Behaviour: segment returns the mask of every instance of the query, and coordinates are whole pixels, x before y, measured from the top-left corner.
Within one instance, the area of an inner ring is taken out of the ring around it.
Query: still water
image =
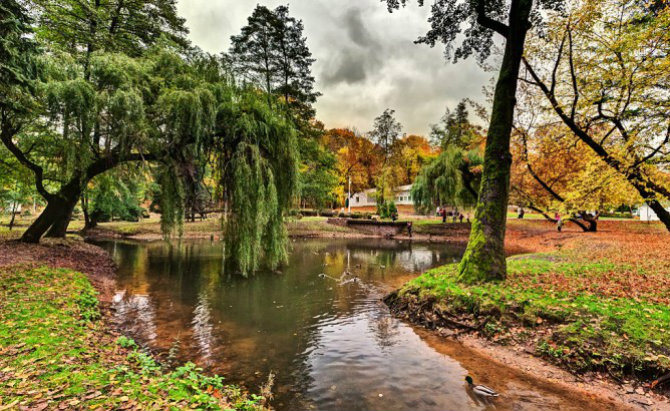
[[[390,316],[388,309],[380,300],[387,292],[429,268],[459,260],[463,247],[443,244],[421,244],[383,240],[309,240],[293,241],[290,263],[279,272],[259,272],[248,279],[226,272],[222,263],[222,244],[218,242],[188,242],[172,245],[161,243],[140,244],[114,241],[102,243],[119,265],[116,295],[114,301],[116,321],[135,339],[159,351],[166,352],[178,345],[180,359],[193,361],[207,370],[223,374],[228,382],[239,383],[255,391],[272,371],[276,376],[272,405],[278,410],[414,410],[551,409],[609,408],[588,398],[575,397],[525,380],[454,343],[447,343]],[[486,381],[504,394],[495,406],[482,404],[466,389],[463,379],[468,373],[486,377]]]

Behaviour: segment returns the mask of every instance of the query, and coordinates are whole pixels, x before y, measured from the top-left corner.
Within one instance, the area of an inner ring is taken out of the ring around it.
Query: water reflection
[[[119,264],[118,291],[114,300],[117,322],[140,341],[166,353],[178,340],[181,360],[191,360],[212,371],[224,374],[227,380],[255,389],[263,383],[271,371],[276,374],[274,407],[279,410],[290,409],[405,410],[486,409],[468,396],[463,379],[468,372],[451,352],[446,353],[428,338],[404,323],[392,318],[380,299],[387,291],[428,268],[458,259],[462,252],[461,247],[442,244],[417,244],[368,239],[364,240],[302,240],[294,242],[289,264],[279,273],[261,272],[247,279],[226,272],[222,263],[223,244],[216,242],[189,242],[170,246],[162,243],[142,244],[111,242],[103,244]],[[524,409],[523,405],[539,405],[515,397],[502,405],[507,409]],[[554,396],[543,395],[542,406],[564,405]],[[519,388],[509,387],[510,392],[537,392],[522,383]]]

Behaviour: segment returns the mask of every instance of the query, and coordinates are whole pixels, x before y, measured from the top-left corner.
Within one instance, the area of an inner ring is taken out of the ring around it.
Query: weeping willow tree
[[[416,209],[423,213],[430,213],[436,206],[448,204],[465,207],[474,205],[477,201],[477,194],[480,182],[483,160],[480,153],[475,150],[467,152],[452,146],[422,168],[412,187],[411,193]]]
[[[263,258],[273,268],[287,259],[286,236],[282,216],[297,188],[299,154],[294,127],[268,107],[267,96],[255,89],[238,89],[229,80],[220,60],[183,47],[159,35],[152,42],[140,41],[143,46],[133,52],[123,48],[110,50],[100,44],[87,48],[83,59],[76,37],[67,42],[49,40],[49,28],[40,26],[36,32],[43,48],[39,54],[28,41],[33,35],[30,19],[19,3],[11,0],[10,7],[0,6],[1,30],[9,41],[0,43],[0,55],[11,58],[0,61],[1,93],[8,96],[30,96],[31,104],[19,109],[0,100],[0,140],[11,155],[33,175],[36,190],[47,202],[46,208],[24,233],[23,242],[38,242],[43,236],[64,237],[75,206],[91,180],[127,163],[150,163],[161,189],[162,228],[166,236],[181,235],[184,214],[186,170],[193,164],[202,165],[212,158],[217,159],[218,184],[226,195],[230,210],[226,223],[226,236],[230,258],[244,274],[255,270]],[[62,15],[49,15],[61,22]]]
[[[224,224],[227,260],[245,275],[257,269],[262,262],[272,269],[287,261],[287,234],[283,221],[283,216],[298,188],[299,164],[299,151],[296,130],[286,118],[272,110],[263,96],[255,90],[242,90],[232,99],[233,103],[220,112],[217,120],[219,127],[214,140],[220,186],[229,207]]]
[[[166,238],[181,234],[185,213],[186,187],[198,183],[206,173],[192,171],[201,169],[203,164],[213,162],[217,191],[222,192],[228,209],[224,216],[224,226],[227,263],[246,275],[264,264],[273,269],[288,260],[287,233],[283,223],[283,216],[297,190],[299,170],[299,149],[295,127],[282,113],[271,108],[264,93],[252,88],[238,88],[231,83],[217,61],[204,58],[191,65],[190,84],[197,80],[190,90],[169,91],[159,99],[158,104],[162,113],[158,126],[163,132],[165,140],[161,142],[167,149],[156,170],[156,179],[161,187],[160,204],[162,215],[161,225]],[[170,144],[179,150],[169,150]],[[160,67],[171,67],[170,63]]]

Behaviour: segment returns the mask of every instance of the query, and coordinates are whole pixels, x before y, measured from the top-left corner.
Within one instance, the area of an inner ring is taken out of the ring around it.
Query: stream
[[[595,399],[521,377],[517,371],[494,364],[456,342],[446,340],[392,317],[381,299],[386,293],[431,267],[458,261],[464,248],[458,245],[414,243],[379,239],[302,239],[293,241],[289,264],[279,272],[261,271],[247,278],[226,271],[222,260],[223,246],[221,242],[191,241],[178,244],[107,241],[98,244],[111,253],[119,266],[114,307],[115,322],[134,339],[160,352],[176,352],[180,361],[192,361],[209,371],[223,375],[228,383],[242,384],[255,393],[272,372],[276,375],[271,405],[278,410],[550,410],[611,409]],[[486,384],[501,392],[501,397],[491,404],[483,403],[467,389],[464,377],[469,374],[474,377],[486,375]]]

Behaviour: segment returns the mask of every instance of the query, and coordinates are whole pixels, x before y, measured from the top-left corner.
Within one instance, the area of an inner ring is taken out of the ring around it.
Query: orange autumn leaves
[[[528,132],[519,128],[514,131],[512,146],[513,162],[511,181],[512,203],[534,207],[550,212],[572,213],[585,210],[594,211],[603,211],[616,208],[622,205],[635,206],[641,203],[639,195],[625,179],[606,164],[588,147],[563,127],[559,125],[551,125]]]
[[[384,154],[381,148],[369,139],[349,129],[342,128],[328,130],[322,138],[322,144],[337,156],[337,170],[340,182],[336,193],[341,201],[345,200],[348,187],[349,176],[351,180],[351,189],[353,193],[376,187],[379,176],[383,174],[389,178],[393,187],[412,183],[424,164],[436,155],[438,151],[431,146],[425,137],[414,135],[403,136],[392,144],[389,158],[385,160]]]

